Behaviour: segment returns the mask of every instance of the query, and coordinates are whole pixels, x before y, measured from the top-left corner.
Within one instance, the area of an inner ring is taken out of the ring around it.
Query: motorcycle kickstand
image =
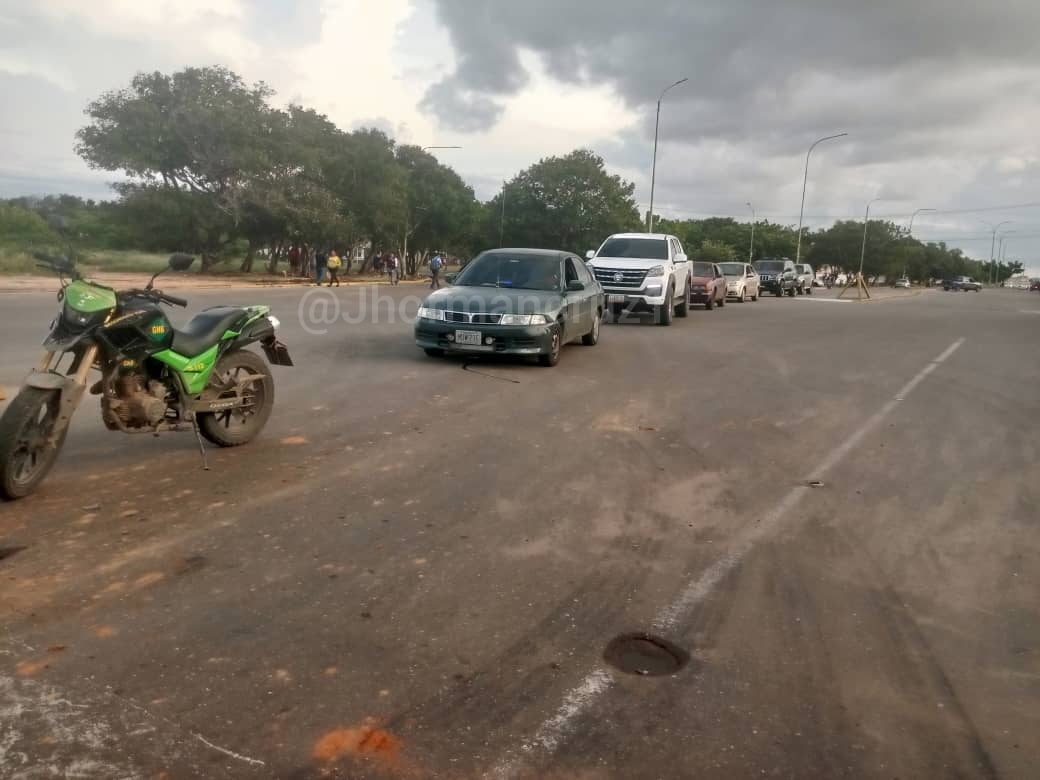
[[[193,414],[192,419],[193,430],[195,434],[199,447],[203,465],[203,470],[209,470],[205,445],[195,418]]]

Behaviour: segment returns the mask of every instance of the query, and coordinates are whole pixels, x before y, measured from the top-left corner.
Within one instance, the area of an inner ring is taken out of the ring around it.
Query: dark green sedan
[[[586,345],[593,346],[598,342],[605,302],[603,289],[578,257],[568,252],[532,249],[495,249],[483,252],[466,265],[449,287],[431,293],[420,307],[415,326],[416,343],[431,357],[440,357],[448,353],[536,356],[543,366],[556,366],[563,345],[578,338]]]

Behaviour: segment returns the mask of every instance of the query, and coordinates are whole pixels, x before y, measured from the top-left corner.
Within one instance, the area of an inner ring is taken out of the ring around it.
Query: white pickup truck
[[[616,318],[626,309],[632,311],[645,310],[652,311],[659,325],[671,325],[674,314],[680,317],[688,316],[691,266],[678,238],[670,235],[647,233],[625,233],[612,235],[603,242],[598,251],[590,250],[587,254],[587,264],[605,291],[607,310]]]

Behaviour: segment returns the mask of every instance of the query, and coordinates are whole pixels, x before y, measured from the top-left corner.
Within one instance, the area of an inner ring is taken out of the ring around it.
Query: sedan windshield
[[[519,289],[544,290],[560,290],[560,259],[555,255],[515,255],[506,253],[490,252],[481,255],[468,264],[455,280],[457,286],[480,286]]]
[[[694,277],[713,277],[714,273],[711,263],[703,262],[694,262],[692,265],[692,272]]]
[[[598,257],[668,260],[668,242],[664,239],[640,238],[611,238],[606,241],[597,254]]]
[[[725,276],[732,276],[739,277],[743,276],[745,272],[743,263],[721,263],[719,266]]]
[[[781,261],[760,261],[753,264],[757,271],[761,272],[776,273],[784,271],[784,263]]]

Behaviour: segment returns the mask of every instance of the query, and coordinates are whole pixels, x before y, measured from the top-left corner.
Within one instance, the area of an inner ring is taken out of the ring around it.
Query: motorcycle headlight
[[[419,318],[435,321],[445,321],[445,314],[444,310],[429,308],[430,307],[420,306],[418,314]]]
[[[526,315],[510,314],[505,314],[500,321],[500,325],[517,325],[521,326],[538,325],[543,325],[547,323],[546,317],[541,314]]]
[[[647,277],[660,277],[665,275],[666,271],[663,265],[657,265],[647,270]]]
[[[270,314],[267,318],[269,321],[273,329],[277,331],[280,327],[280,320],[276,317]]]

